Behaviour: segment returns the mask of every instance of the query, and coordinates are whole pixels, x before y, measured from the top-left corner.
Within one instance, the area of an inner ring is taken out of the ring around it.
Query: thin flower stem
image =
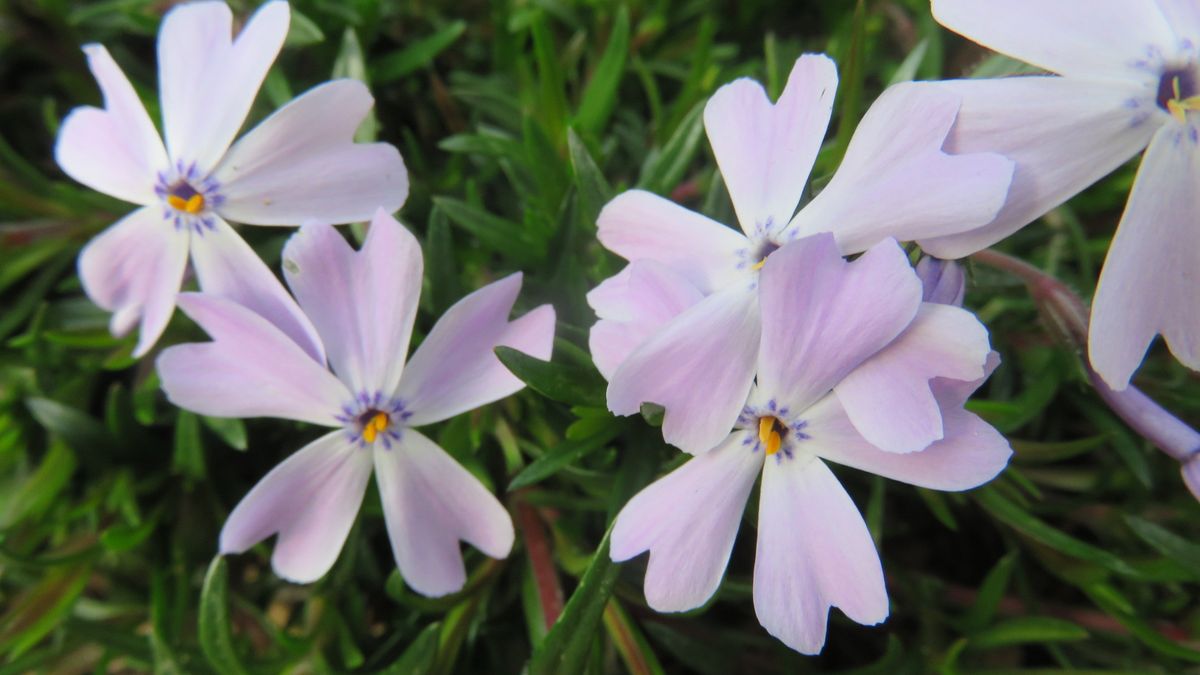
[[[563,609],[564,602],[562,590],[556,575],[552,554],[543,523],[535,508],[517,496],[516,503],[517,522],[530,562],[545,623],[545,627],[548,631],[556,622]]]
[[[1194,463],[1200,456],[1200,433],[1167,411],[1132,385],[1121,391],[1110,389],[1091,367],[1086,357],[1088,334],[1088,310],[1082,299],[1065,284],[1027,262],[991,249],[975,253],[972,258],[976,261],[1019,277],[1026,283],[1031,295],[1048,321],[1068,344],[1083,355],[1083,364],[1090,382],[1107,405],[1133,429],[1161,450],[1181,463]]]

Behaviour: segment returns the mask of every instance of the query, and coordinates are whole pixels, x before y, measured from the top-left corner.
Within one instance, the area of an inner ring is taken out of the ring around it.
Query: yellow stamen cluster
[[[194,194],[186,199],[176,195],[168,195],[167,200],[168,204],[175,209],[181,211],[191,214],[198,214],[204,209],[205,201],[202,195],[198,194]]]
[[[754,271],[758,271],[764,266],[766,261],[766,257],[765,257],[753,265],[751,269]]]
[[[384,432],[388,427],[390,420],[388,415],[382,412],[378,412],[365,424],[362,433],[364,440],[369,443],[373,443],[380,433]]]
[[[1166,102],[1168,111],[1175,119],[1181,123],[1186,123],[1186,116],[1189,111],[1200,111],[1200,95],[1194,95],[1186,98],[1182,98],[1181,94],[1179,77],[1174,77],[1172,84],[1174,97]]]
[[[758,433],[760,441],[765,445],[767,455],[774,455],[779,451],[782,445],[782,436],[781,431],[784,427],[776,417],[763,417],[759,419],[759,428]]]

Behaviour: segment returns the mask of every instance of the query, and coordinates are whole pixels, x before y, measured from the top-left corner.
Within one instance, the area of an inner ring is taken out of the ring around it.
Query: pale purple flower
[[[165,145],[130,82],[102,45],[83,47],[104,97],[104,108],[78,107],[64,119],[55,150],[57,162],[70,177],[92,188],[140,207],[91,241],[81,252],[78,271],[85,290],[94,302],[113,313],[110,329],[119,336],[142,324],[135,356],[151,349],[171,318],[190,254],[193,269],[204,292],[231,298],[272,319],[291,337],[314,345],[315,333],[302,315],[294,313],[284,291],[254,252],[226,221],[257,225],[295,225],[309,219],[342,224],[368,219],[378,205],[391,212],[402,206],[408,191],[407,173],[397,149],[387,144],[354,144],[353,134],[374,103],[362,82],[339,79],[314,88],[277,111],[231,146],[289,29],[289,7],[284,1],[264,3],[233,40],[233,15],[224,2],[197,2],[178,6],[165,15],[158,39],[159,86]]]
[[[951,260],[945,260],[929,256],[922,256],[916,266],[916,272],[923,284],[923,299],[927,302],[962,306],[965,294],[966,278],[963,268],[958,262]]]
[[[805,653],[818,653],[824,643],[828,610],[834,605],[859,624],[877,624],[888,616],[888,601],[879,557],[862,517],[825,462],[842,464],[923,487],[944,490],[966,490],[988,481],[1003,469],[1012,451],[999,432],[962,407],[966,399],[998,362],[988,345],[986,332],[972,314],[955,306],[921,302],[921,285],[900,248],[892,242],[877,244],[852,263],[844,261],[831,235],[817,235],[789,243],[767,259],[760,276],[761,343],[756,356],[758,380],[728,436],[715,449],[695,457],[634,496],[617,517],[611,537],[611,558],[619,562],[650,551],[644,589],[650,607],[673,613],[699,607],[717,591],[755,478],[762,475],[753,584],[754,605],[760,624],[790,647]],[[868,382],[912,385],[908,395],[932,397],[944,420],[945,437],[920,451],[903,454],[882,450],[867,439],[842,398],[848,384],[854,388]],[[925,361],[956,364],[927,385],[921,377]],[[880,371],[865,380],[861,375],[868,370]]]
[[[1003,203],[1012,169],[1012,162],[996,154],[947,155],[941,148],[959,107],[956,94],[932,97],[901,90],[887,91],[868,111],[857,130],[838,171],[825,188],[797,213],[796,208],[825,134],[837,81],[833,62],[823,55],[806,55],[797,60],[778,103],[772,104],[760,84],[745,78],[721,87],[707,104],[704,115],[707,133],[741,226],[741,233],[650,193],[637,190],[625,192],[606,205],[597,221],[602,244],[631,263],[587,296],[599,319],[591,331],[590,346],[594,361],[609,382],[608,403],[613,413],[634,414],[645,401],[663,405],[665,440],[691,453],[703,452],[718,444],[738,417],[754,379],[760,327],[755,283],[765,259],[786,242],[818,232],[833,232],[841,254],[858,253],[887,238],[924,239],[976,227],[990,220]],[[907,416],[927,422],[912,436],[877,439],[891,450],[912,451],[941,438],[940,413],[929,401],[899,401],[881,407],[865,399],[845,401],[856,420],[872,416]],[[915,298],[919,302],[921,290],[913,277]]]
[[[443,314],[406,365],[405,361],[422,283],[422,253],[415,237],[382,210],[374,217],[363,249],[356,253],[331,225],[307,225],[291,238],[283,252],[285,276],[300,306],[319,336],[317,352],[290,337],[267,319],[230,300],[203,294],[181,294],[179,306],[208,332],[214,342],[168,347],[158,359],[158,369],[169,400],[186,409],[218,417],[282,417],[335,428],[278,465],[235,508],[220,534],[220,553],[239,553],[278,533],[272,564],[279,576],[299,582],[315,581],[331,568],[352,526],[374,468],[388,532],[399,569],[410,588],[432,597],[460,590],[466,578],[458,541],[466,541],[495,559],[509,554],[514,529],[507,511],[481,483],[415,427],[435,423],[516,392],[524,386],[492,353],[496,345],[507,345],[546,360],[551,353],[555,312],[546,304],[511,322],[507,319],[521,286],[522,275],[516,273],[468,295]]]
[[[1056,75],[904,85],[906,89],[934,88],[962,96],[962,107],[946,147],[960,152],[997,151],[1017,161],[1009,201],[993,222],[973,231],[922,243],[927,252],[953,259],[981,250],[1007,236],[1147,149],[1104,266],[1093,303],[1088,353],[1093,367],[1113,389],[1125,389],[1155,336],[1162,335],[1173,354],[1189,368],[1200,369],[1200,234],[1196,229],[1200,201],[1200,6],[1191,0],[933,0],[933,14],[943,25],[985,46],[1050,71]]]

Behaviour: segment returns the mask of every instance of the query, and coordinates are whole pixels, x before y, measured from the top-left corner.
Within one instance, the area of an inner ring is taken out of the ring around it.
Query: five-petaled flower
[[[863,117],[837,172],[817,197],[795,212],[825,134],[837,81],[833,62],[818,54],[798,58],[778,103],[772,104],[760,84],[745,78],[721,87],[707,104],[704,115],[707,133],[743,233],[647,192],[635,190],[618,195],[599,214],[599,240],[631,264],[591,292],[587,298],[600,319],[591,330],[590,347],[597,366],[609,380],[608,405],[615,414],[635,414],[646,401],[665,407],[663,433],[667,441],[691,453],[703,452],[718,444],[738,417],[753,383],[761,328],[755,283],[766,259],[787,242],[819,232],[833,232],[841,254],[858,253],[887,238],[922,240],[979,226],[992,219],[1005,200],[1013,163],[994,153],[950,155],[941,149],[959,108],[957,95],[932,96],[894,89],[884,94]],[[872,442],[901,452],[922,448],[943,437],[938,407],[926,400],[895,400],[880,406],[878,397],[844,401],[855,424],[871,415],[912,419],[904,435],[884,438],[865,430]]]
[[[159,84],[165,145],[133,87],[103,45],[83,47],[104,97],[104,108],[79,107],[64,120],[55,150],[57,162],[68,175],[89,187],[141,206],[86,245],[79,259],[79,277],[92,301],[113,312],[110,329],[119,336],[142,324],[135,355],[142,355],[153,346],[171,317],[189,258],[203,291],[233,299],[272,319],[295,339],[312,341],[311,326],[296,314],[269,270],[226,221],[257,225],[294,225],[310,219],[341,224],[368,219],[379,205],[391,212],[401,207],[408,193],[407,173],[397,149],[387,144],[354,144],[353,134],[374,103],[362,82],[341,79],[313,88],[269,117],[236,143],[232,144],[289,29],[289,7],[284,1],[263,4],[234,41],[232,13],[224,2],[197,2],[173,8],[164,18],[158,40]]]
[[[972,314],[953,305],[922,302],[922,285],[899,247],[889,240],[872,247],[854,262],[845,262],[831,236],[822,233],[786,244],[766,260],[758,283],[763,326],[757,357],[758,380],[726,440],[636,494],[618,515],[612,534],[610,556],[619,562],[650,551],[644,587],[649,605],[661,611],[685,611],[701,605],[717,591],[756,475],[762,474],[753,585],[754,606],[760,623],[791,648],[815,654],[824,644],[828,609],[834,605],[858,623],[877,624],[888,616],[888,601],[879,557],[864,521],[825,461],[846,465],[927,488],[962,491],[988,481],[1004,468],[1012,450],[997,431],[962,406],[998,361],[989,348],[986,332]],[[921,450],[908,453],[886,452],[867,440],[851,418],[843,397],[847,383],[853,388],[880,382],[912,397],[928,397],[941,410],[945,437]],[[926,383],[922,374],[929,362],[942,362],[946,375]]]
[[[1094,298],[1089,335],[1089,357],[1094,368],[1113,389],[1125,389],[1156,335],[1162,335],[1173,354],[1191,369],[1200,369],[1200,236],[1197,230],[1200,192],[1200,3],[1186,0],[932,0],[933,14],[943,25],[983,45],[1050,71],[1056,75],[909,84],[904,89],[928,89],[960,95],[964,103],[946,146],[960,152],[995,151],[1016,160],[1016,169],[1008,202],[993,222],[970,232],[922,243],[926,250],[941,257],[960,257],[992,245],[1056,206],[1146,149],[1128,202],[1109,251]]]
[[[220,552],[238,553],[278,533],[272,564],[279,576],[302,582],[313,581],[329,571],[349,533],[374,467],[388,532],[402,577],[418,593],[434,596],[460,590],[466,578],[458,541],[466,541],[496,559],[508,555],[513,542],[513,527],[507,511],[481,483],[415,427],[435,423],[518,391],[524,385],[498,361],[492,349],[504,344],[546,360],[551,353],[555,314],[551,305],[540,306],[512,322],[507,319],[521,287],[521,275],[516,273],[468,295],[443,314],[406,365],[405,360],[422,284],[421,250],[414,236],[382,210],[374,218],[362,250],[356,253],[331,225],[307,225],[290,239],[283,253],[285,278],[320,338],[314,343],[295,341],[268,319],[230,300],[203,294],[181,294],[179,306],[208,332],[214,342],[173,346],[157,359],[163,387],[172,403],[203,414],[230,417],[274,416],[337,428],[284,461],[264,478],[233,511],[221,533]]]

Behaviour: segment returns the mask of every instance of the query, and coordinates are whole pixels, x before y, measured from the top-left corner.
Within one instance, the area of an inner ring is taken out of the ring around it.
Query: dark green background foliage
[[[1005,273],[972,263],[967,302],[986,322],[1005,361],[971,406],[1012,438],[1014,463],[995,483],[967,494],[940,494],[838,468],[880,544],[894,611],[882,628],[860,627],[833,611],[826,651],[815,659],[791,653],[756,624],[750,596],[756,497],[752,500],[724,585],[709,606],[682,616],[648,611],[640,591],[645,561],[609,564],[603,537],[615,512],[634,491],[683,460],[644,418],[615,419],[603,409],[603,384],[586,354],[587,289],[620,267],[594,240],[599,207],[620,189],[643,186],[730,223],[733,213],[704,138],[700,110],[715,87],[741,75],[756,77],[776,96],[801,51],[827,51],[837,59],[842,79],[829,138],[813,178],[818,189],[827,180],[861,112],[889,81],[1020,70],[937,28],[924,0],[785,2],[436,2],[297,0],[290,38],[251,115],[255,122],[299,92],[334,75],[367,78],[378,101],[374,119],[359,134],[399,145],[411,172],[412,193],[400,216],[423,240],[427,277],[416,338],[461,294],[517,269],[527,272],[522,306],[552,301],[561,317],[553,368],[501,354],[536,389],[440,425],[430,431],[446,449],[499,492],[513,511],[519,537],[511,558],[496,563],[468,549],[469,583],[462,593],[433,601],[410,593],[395,572],[374,487],[335,569],[322,581],[304,588],[282,582],[269,570],[270,543],[226,561],[214,561],[217,533],[232,506],[277,462],[318,434],[314,428],[271,420],[206,419],[172,408],[159,391],[151,357],[131,359],[133,339],[108,336],[105,315],[83,296],[73,266],[79,247],[128,208],[65,179],[51,158],[58,122],[71,107],[100,101],[78,45],[102,41],[131,76],[156,119],[154,38],[166,1],[8,0],[0,11],[0,465],[0,672],[281,672],[534,673],[1035,672],[1071,668],[1107,673],[1196,672],[1200,661],[1200,507],[1180,484],[1177,466],[1122,425],[1087,386],[1075,346],[1060,342],[1021,283]],[[1130,165],[1001,245],[1089,295],[1134,173]],[[1136,383],[1185,418],[1200,419],[1200,383],[1156,346]],[[242,227],[242,233],[275,269],[287,230]],[[160,346],[204,337],[178,314]],[[547,633],[544,610],[555,606],[555,582],[569,601],[557,626]]]

